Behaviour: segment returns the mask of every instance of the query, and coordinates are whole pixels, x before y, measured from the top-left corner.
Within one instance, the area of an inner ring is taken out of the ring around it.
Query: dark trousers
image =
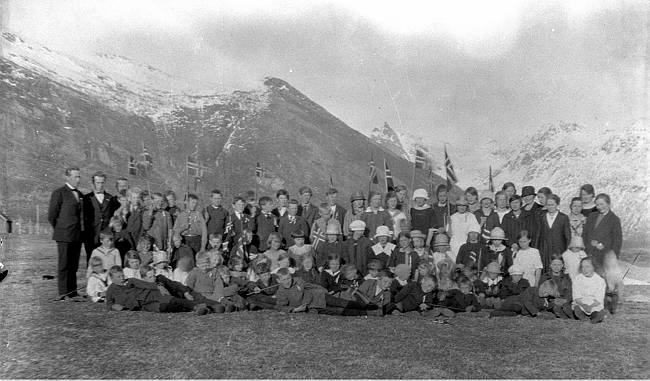
[[[199,293],[192,290],[178,282],[172,280],[159,274],[156,278],[156,283],[161,284],[166,290],[170,292],[171,296],[180,299],[186,300],[184,294],[188,290],[193,299],[194,304],[198,304],[203,303],[210,307],[215,311],[219,311],[223,308],[222,304],[214,300],[209,299]]]
[[[61,242],[57,241],[58,257],[58,291],[59,297],[70,293],[70,296],[74,296],[77,289],[77,282],[76,275],[79,265],[81,246],[81,242]]]
[[[174,297],[168,296],[162,296],[158,308],[158,312],[163,313],[188,312],[193,310],[197,303],[186,299],[182,299]]]
[[[375,305],[367,305],[361,302],[347,300],[342,298],[338,298],[327,294],[325,295],[326,303],[326,308],[319,310],[319,314],[347,316],[359,316],[366,315],[368,310],[375,310],[379,307]]]
[[[204,248],[201,247],[201,243],[202,239],[201,235],[198,235],[194,236],[183,236],[184,241],[186,244],[188,246],[193,250],[194,254],[195,254],[199,252]]]

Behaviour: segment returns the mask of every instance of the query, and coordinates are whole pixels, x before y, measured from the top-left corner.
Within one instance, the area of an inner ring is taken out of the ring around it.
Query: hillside
[[[223,188],[228,197],[256,187],[254,172],[255,164],[260,161],[266,172],[259,185],[259,194],[269,194],[283,187],[295,194],[299,185],[310,184],[320,199],[332,176],[334,185],[341,190],[343,204],[352,190],[368,190],[368,161],[372,153],[378,165],[386,158],[397,183],[410,185],[412,163],[377,144],[348,126],[289,84],[277,78],[267,78],[255,89],[227,94],[192,92],[192,86],[174,78],[177,93],[165,90],[170,78],[155,68],[136,64],[123,57],[100,55],[92,62],[77,59],[25,41],[10,33],[2,33],[0,67],[0,127],[2,135],[0,206],[14,218],[35,219],[36,205],[44,212],[51,190],[63,182],[62,170],[66,165],[79,164],[84,175],[81,188],[90,188],[89,173],[103,169],[109,176],[109,192],[116,176],[126,176],[129,155],[138,157],[144,146],[152,156],[153,164],[142,176],[128,176],[132,183],[154,190],[173,189],[183,194],[188,186],[184,159],[198,148],[200,162],[207,168],[195,191],[205,196],[214,187]],[[425,185],[426,173],[417,171],[416,186]],[[194,192],[194,181],[189,181],[189,187]]]

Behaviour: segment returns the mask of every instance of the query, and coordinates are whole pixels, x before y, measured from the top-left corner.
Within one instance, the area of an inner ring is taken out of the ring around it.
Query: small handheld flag
[[[310,241],[312,246],[314,250],[316,250],[320,242],[325,242],[326,240],[326,236],[319,226],[316,226],[316,229],[313,230],[310,235]]]
[[[257,178],[262,178],[263,176],[263,170],[259,162],[258,161],[256,166],[255,173],[255,174]]]
[[[371,154],[371,159],[369,163],[370,171],[370,182],[374,184],[378,184],[378,178],[377,169],[374,160]]]
[[[129,175],[136,176],[137,176],[138,172],[138,171],[135,159],[133,156],[130,156],[129,158],[128,167],[128,171]]]
[[[457,177],[455,173],[454,169],[447,152],[446,149],[446,145],[444,149],[445,157],[445,162],[447,181],[447,185],[448,191],[451,191],[452,187],[452,185],[456,184],[458,181]]]
[[[384,159],[385,178],[386,180],[386,191],[388,192],[394,189],[394,184],[392,175],[387,163],[386,159]]]
[[[330,187],[333,188],[334,188],[333,179],[331,173],[330,175]]]
[[[427,159],[424,151],[420,149],[416,149],[415,156],[415,168],[424,169],[427,165],[428,160]]]
[[[143,150],[141,154],[142,159],[150,164],[153,164],[152,158],[144,144],[144,141],[143,144]]]
[[[489,168],[489,188],[490,192],[494,193],[494,185],[492,172],[491,165]]]

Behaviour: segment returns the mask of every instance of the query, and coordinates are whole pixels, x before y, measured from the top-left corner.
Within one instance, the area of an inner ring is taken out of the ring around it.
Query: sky
[[[3,0],[2,25],[29,40],[79,56],[99,52],[123,55],[200,84],[209,91],[219,92],[258,87],[265,76],[281,77],[352,127],[366,133],[387,122],[398,131],[435,148],[446,142],[460,162],[469,148],[520,138],[548,123],[573,122],[589,126],[596,132],[625,125],[647,115],[646,75],[648,35],[648,3],[640,1],[484,1],[272,1],[84,1]]]

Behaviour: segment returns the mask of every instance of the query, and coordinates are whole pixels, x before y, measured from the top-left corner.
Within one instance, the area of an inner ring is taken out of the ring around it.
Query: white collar
[[[70,184],[66,182],[66,186],[72,190],[76,190],[76,188],[71,186]]]
[[[367,207],[365,211],[365,212],[369,213],[373,212],[371,213],[376,213],[371,207]],[[381,212],[384,211],[384,208],[380,206],[377,210],[377,212]]]

